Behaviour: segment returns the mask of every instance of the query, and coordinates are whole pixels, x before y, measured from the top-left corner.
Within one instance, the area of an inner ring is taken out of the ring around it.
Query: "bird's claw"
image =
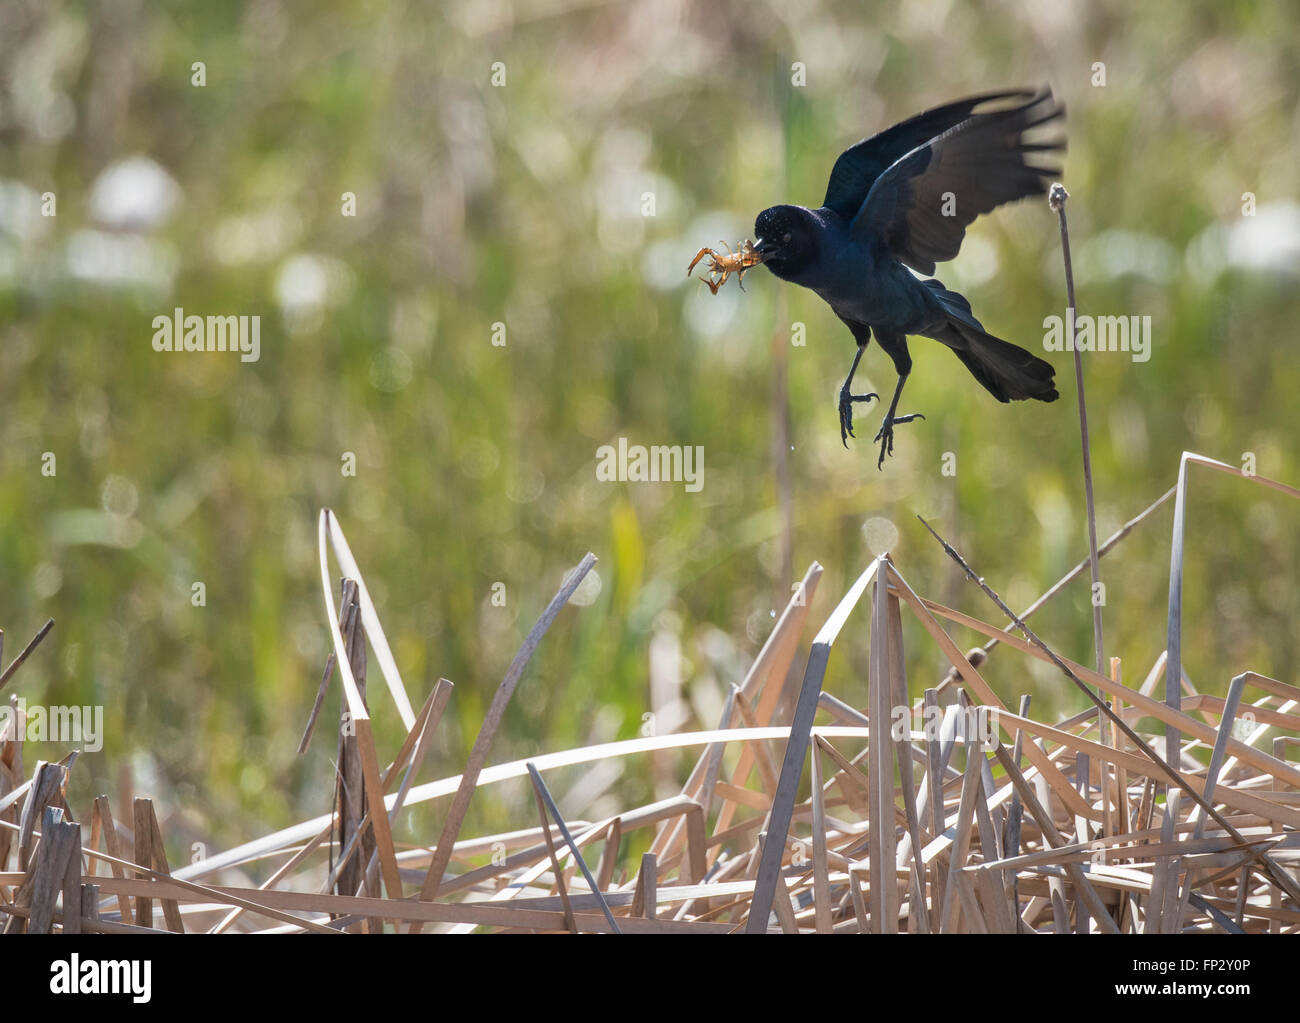
[[[867,402],[878,399],[878,395],[873,392],[862,395],[854,395],[850,393],[847,386],[841,389],[839,400],[839,414],[842,438],[842,442],[847,449],[847,437],[855,437],[852,425],[852,402]]]
[[[883,463],[886,456],[893,456],[893,426],[906,423],[918,419],[925,420],[924,414],[915,413],[902,416],[886,417],[872,443],[880,442],[881,448],[878,463],[878,470],[883,471]]]

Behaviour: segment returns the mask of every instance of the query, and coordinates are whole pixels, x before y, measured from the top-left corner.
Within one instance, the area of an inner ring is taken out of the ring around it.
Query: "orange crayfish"
[[[752,241],[746,239],[734,253],[724,240],[720,242],[726,250],[725,256],[708,247],[701,248],[688,267],[687,273],[688,278],[697,264],[705,257],[709,257],[709,264],[707,268],[708,277],[700,278],[710,289],[712,294],[716,295],[719,289],[734,272],[743,291],[743,273],[763,262],[763,257],[754,247]]]

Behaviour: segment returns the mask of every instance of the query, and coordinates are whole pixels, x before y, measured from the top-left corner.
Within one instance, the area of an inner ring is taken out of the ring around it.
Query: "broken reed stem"
[[[18,669],[54,626],[54,619],[50,618],[27,645],[0,675],[0,690],[7,684]]]
[[[1105,663],[1101,605],[1098,601],[1100,579],[1089,434],[1081,354],[1077,344],[1077,310],[1065,206],[1069,194],[1059,182],[1053,184],[1049,192],[1049,206],[1058,213],[1062,243],[1068,307],[1071,325],[1071,342],[1075,369],[1083,462],[1091,571],[1096,671],[1103,675]],[[1104,721],[1098,716],[1098,731],[1105,743]]]
[[[323,675],[314,704],[305,729],[297,750],[298,755],[305,753],[310,743],[319,714],[323,706],[324,699],[335,668],[336,655],[332,649],[328,655]]]
[[[589,551],[577,566],[567,575],[558,592],[528,634],[499,685],[471,752],[452,804],[449,809],[419,895],[421,901],[431,901],[436,898],[446,869],[450,861],[457,836],[488,755],[493,740],[518,681],[545,633],[596,562],[596,556]],[[419,933],[424,923],[417,921],[411,925],[411,933]]]
[[[1031,643],[1041,649],[1058,669],[1063,673],[1098,707],[1099,711],[1110,719],[1141,752],[1162,769],[1163,773],[1180,789],[1184,791],[1238,843],[1245,845],[1246,841],[1241,835],[1212,804],[1187,781],[1170,763],[1160,756],[1087,685],[1081,681],[1056,653],[1017,617],[993,589],[986,584],[983,577],[977,576],[960,554],[930,526],[922,516],[918,515],[918,519],[943,547],[945,551],[982,590],[1015,624]],[[1254,856],[1262,860],[1269,875],[1294,898],[1300,898],[1300,887],[1260,849]]]
[[[1175,485],[1141,512],[1123,525],[1098,548],[1099,558],[1108,553],[1136,527],[1165,503],[1178,490]],[[1028,619],[1071,582],[1089,566],[1091,558],[1085,558],[1019,615],[1022,620]],[[959,673],[953,667],[939,685],[940,690],[955,682]],[[1000,642],[1000,638],[992,637],[980,648],[986,657]],[[1005,631],[1010,632],[1015,628],[1010,624]]]
[[[544,803],[543,822],[543,832],[548,844],[552,849],[552,859],[555,860],[548,824],[545,819],[546,811],[550,814],[570,850],[590,888],[598,901],[603,914],[613,933],[622,934],[610,910],[604,894],[591,873],[536,766],[531,761],[526,764],[539,803]],[[556,871],[557,881],[562,884],[562,875],[557,866]]]

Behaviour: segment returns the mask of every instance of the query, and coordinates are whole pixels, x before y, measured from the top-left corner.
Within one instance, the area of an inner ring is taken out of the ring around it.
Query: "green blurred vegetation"
[[[819,299],[758,269],[714,298],[682,275],[697,247],[750,237],[755,213],[780,200],[818,205],[834,157],[850,143],[918,110],[980,90],[1050,81],[1067,105],[1069,215],[1082,313],[1152,316],[1151,361],[1085,356],[1101,538],[1172,486],[1185,448],[1297,485],[1295,316],[1300,257],[1297,22],[1289,5],[885,2],[579,4],[558,0],[425,3],[68,3],[16,0],[0,8],[0,570],[6,663],[50,615],[58,626],[8,689],[33,703],[105,705],[106,746],[77,764],[74,798],[118,790],[121,764],[171,819],[169,829],[222,848],[329,809],[337,682],[309,754],[294,755],[329,648],[315,551],[318,509],[335,509],[368,582],[416,707],[441,675],[457,685],[424,779],[458,773],[509,659],[572,565],[593,550],[600,589],[554,624],[517,691],[491,761],[637,735],[653,709],[660,727],[714,727],[728,684],[739,681],[809,562],[827,568],[810,615],[815,628],[872,556],[862,526],[877,517],[896,526],[895,562],[919,593],[997,620],[914,518],[923,513],[1013,605],[1025,606],[1087,552],[1080,449],[1070,357],[1054,355],[1063,401],[998,406],[942,347],[918,338],[905,406],[928,418],[899,430],[896,456],[878,473],[871,438],[880,410],[859,412],[859,442],[841,448],[833,400],[852,354],[850,336]],[[1193,477],[1184,624],[1184,665],[1199,690],[1216,693],[1246,667],[1294,682],[1300,665],[1298,505],[1264,489],[1204,471]],[[1032,348],[1065,302],[1058,233],[1046,203],[1028,203],[981,220],[941,279],[965,293],[990,331]],[[1137,685],[1164,646],[1171,506],[1105,560],[1107,648]],[[261,359],[153,352],[151,320],[179,306],[189,313],[261,315]],[[554,776],[562,808],[590,819],[679,785],[683,758],[629,760],[621,777]],[[596,448],[616,441],[704,446],[705,485],[598,483]],[[1027,691],[1044,717],[1083,707],[1066,682],[1003,650],[987,673],[1008,704]],[[1091,663],[1092,633],[1086,578],[1041,613],[1035,627],[1064,654]],[[162,198],[137,222],[94,201],[110,170],[144,157]],[[833,659],[826,687],[849,702],[865,703],[867,615],[859,611]],[[519,783],[480,792],[464,833],[531,826],[531,796]],[[396,751],[401,727],[372,660],[370,699],[383,756]],[[912,693],[941,679],[946,665],[907,621]],[[412,809],[398,837],[431,843],[446,802]],[[787,549],[775,451],[786,414],[792,518]],[[678,707],[651,703],[651,644],[670,682],[680,680]],[[894,371],[873,346],[858,380],[888,394]],[[566,807],[564,794],[580,782],[599,798]],[[773,405],[779,367],[789,376],[786,410]],[[57,217],[38,215],[45,192],[57,196]],[[41,475],[43,452],[57,455],[57,476]],[[356,453],[356,478],[341,474],[343,452]],[[191,606],[193,582],[206,584],[206,607]],[[790,345],[792,323],[806,325],[806,346]]]

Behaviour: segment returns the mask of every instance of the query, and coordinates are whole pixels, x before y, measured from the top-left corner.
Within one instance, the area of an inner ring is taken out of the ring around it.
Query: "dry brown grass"
[[[1182,543],[1191,467],[1206,467],[1297,499],[1296,489],[1190,453],[1183,456],[1177,485],[1098,548],[1100,557],[1114,550],[1173,494],[1175,518],[1166,650],[1131,689],[1113,658],[1108,676],[1060,657],[1023,622],[1088,567],[1087,558],[1006,628],[919,596],[887,554],[872,561],[822,624],[811,644],[791,718],[781,692],[799,651],[822,568],[814,562],[745,678],[733,687],[718,729],[557,751],[522,762],[487,766],[492,741],[532,654],[596,558],[588,554],[563,583],[502,679],[462,774],[418,786],[413,782],[454,690],[444,678],[414,710],[346,537],[328,509],[319,520],[322,593],[336,649],[321,690],[338,675],[345,696],[335,811],[173,872],[150,799],[138,798],[115,818],[106,795],[92,803],[87,834],[65,799],[76,755],[24,771],[21,741],[0,741],[0,910],[7,931],[439,931],[804,932],[1295,932],[1300,930],[1300,764],[1300,688],[1243,669],[1218,698],[1195,691],[1187,681],[1152,696],[1162,678],[1180,679]],[[595,821],[561,820],[543,775],[559,767],[686,747],[700,752],[678,795]],[[1046,662],[1081,688],[1105,694],[1105,708],[1046,723],[1031,716],[1024,696],[1011,709],[982,673],[997,648]],[[536,825],[508,834],[462,837],[461,824],[476,792],[504,780],[527,777],[534,786]],[[837,697],[821,689],[830,655],[850,616],[864,600],[870,619],[870,669],[864,684]],[[374,659],[407,737],[386,765],[376,747],[366,692],[367,649]],[[917,701],[908,696],[903,614],[919,622],[934,661],[951,669]],[[394,833],[401,807],[451,795],[436,842],[399,842]],[[619,870],[620,848],[644,830],[650,846],[629,877]],[[988,636],[986,645],[964,653],[948,632],[954,623]],[[987,746],[959,732],[980,713],[997,726]],[[334,603],[330,551],[346,581],[342,611]],[[260,887],[217,882],[271,869]],[[49,629],[48,625],[1,677],[6,681]]]

